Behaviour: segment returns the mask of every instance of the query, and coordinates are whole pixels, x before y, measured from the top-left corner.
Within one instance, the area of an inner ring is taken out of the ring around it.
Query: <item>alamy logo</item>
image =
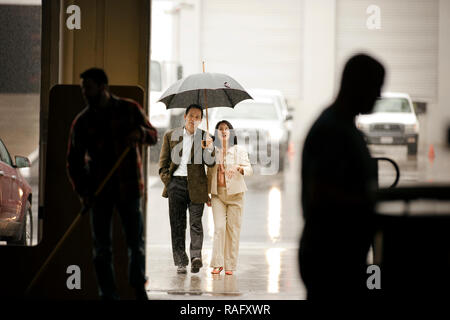
[[[79,266],[77,265],[71,265],[67,267],[66,273],[71,275],[67,278],[66,285],[69,290],[75,290],[73,289],[81,290],[81,271]]]
[[[368,278],[366,282],[367,288],[370,290],[377,289],[381,289],[381,271],[379,266],[377,265],[369,265],[367,269],[367,274],[371,274]]]
[[[371,30],[381,29],[381,10],[379,6],[375,5],[371,5],[366,9],[366,13],[371,15],[367,18],[366,24],[367,28]]]
[[[286,143],[286,134],[282,131],[275,129],[268,130],[264,129],[254,129],[240,130],[236,131],[231,128],[230,133],[235,134],[239,145],[243,147],[248,153],[250,165],[258,164],[265,169],[260,173],[263,175],[272,175],[277,174],[284,159],[282,152],[286,152],[287,146],[280,150],[282,142]],[[201,139],[193,139],[194,150],[198,150],[193,155],[193,162],[188,158],[188,164],[203,164],[213,164],[215,159],[207,149],[201,149]],[[171,136],[171,141],[176,143],[171,151],[171,161],[175,164],[180,165],[182,158],[183,143],[178,141],[183,135],[183,130],[175,130]]]
[[[66,25],[69,30],[77,29],[81,29],[81,10],[79,6],[75,5],[71,5],[67,7],[66,12],[68,14],[72,14],[67,18],[66,22]]]

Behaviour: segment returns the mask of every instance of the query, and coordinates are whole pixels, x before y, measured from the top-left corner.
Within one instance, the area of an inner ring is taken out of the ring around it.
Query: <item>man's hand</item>
[[[202,146],[203,148],[207,148],[211,150],[213,149],[213,140],[209,135],[208,133],[206,140],[207,141],[202,141]]]
[[[212,149],[213,144],[213,140],[208,134],[208,136],[206,140],[206,147],[210,149]]]
[[[82,203],[83,211],[84,213],[88,211],[89,209],[93,207],[94,201],[94,197],[90,195],[85,195],[87,196],[81,196],[80,199],[81,205]]]
[[[240,166],[239,167],[238,165],[237,170],[241,175],[244,175],[244,168]]]

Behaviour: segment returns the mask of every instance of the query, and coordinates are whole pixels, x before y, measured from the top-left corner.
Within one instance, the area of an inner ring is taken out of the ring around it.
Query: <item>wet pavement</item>
[[[172,258],[169,220],[167,199],[161,196],[163,185],[156,173],[158,164],[150,163],[147,209],[147,274],[149,281],[147,288],[150,299],[174,299],[255,300],[264,299],[297,300],[306,298],[306,291],[300,278],[297,259],[298,243],[302,228],[300,201],[298,151],[289,160],[285,171],[272,175],[263,175],[257,166],[254,175],[245,179],[249,190],[245,196],[244,212],[241,231],[239,256],[237,270],[232,276],[225,275],[213,276],[209,264],[211,256],[213,232],[214,228],[211,209],[206,206],[203,216],[204,235],[203,256],[204,267],[196,275],[189,271],[184,275],[177,274]],[[432,146],[434,158],[429,158],[430,145],[423,144],[419,149],[419,155],[415,157],[407,156],[405,146],[369,146],[373,157],[390,157],[399,164],[401,174],[398,186],[450,183],[450,149],[443,146]],[[394,170],[389,163],[381,163],[379,172],[380,186],[387,187],[394,179]],[[37,160],[29,171],[25,171],[36,195],[38,190],[38,164]],[[32,203],[34,220],[37,221],[37,195]],[[189,231],[186,235],[187,249],[189,246]]]
[[[273,175],[261,175],[257,169],[254,176],[246,178],[248,189],[245,200],[238,267],[233,276],[228,276],[223,273],[219,276],[211,275],[209,264],[211,254],[213,230],[212,214],[210,208],[205,208],[203,222],[205,235],[203,253],[204,266],[197,275],[189,272],[185,275],[178,275],[172,259],[167,199],[161,197],[162,184],[156,174],[149,177],[149,188],[147,234],[147,274],[149,278],[148,292],[150,299],[279,299],[284,300],[305,299],[306,291],[300,278],[297,259],[298,243],[301,234],[302,224],[300,201],[298,158],[296,154],[284,172]],[[405,146],[370,146],[372,157],[389,157],[399,164],[401,174],[398,186],[419,184],[450,183],[450,150],[437,146],[434,159],[429,159],[429,145],[422,145],[417,157],[407,155]],[[381,163],[379,169],[380,187],[387,187],[393,182],[395,171],[389,163]],[[156,171],[153,163],[149,173]],[[189,232],[187,232],[187,249],[189,244]]]
[[[178,275],[172,260],[169,218],[167,199],[161,197],[163,185],[157,176],[150,176],[147,222],[147,275],[150,280],[147,288],[150,299],[223,299],[227,300],[238,299],[279,299],[288,300],[306,298],[306,292],[300,278],[297,259],[299,235],[302,226],[299,205],[298,180],[296,167],[292,162],[284,172],[273,175],[262,175],[260,168],[256,166],[254,175],[245,179],[249,190],[245,196],[244,210],[241,231],[238,265],[233,275],[225,275],[224,271],[219,275],[212,275],[210,265],[214,228],[211,208],[205,206],[203,217],[204,236],[203,255],[203,267],[198,274],[190,273],[190,267],[186,275]],[[188,230],[186,236],[188,249],[190,243]],[[151,168],[150,172],[157,171]]]

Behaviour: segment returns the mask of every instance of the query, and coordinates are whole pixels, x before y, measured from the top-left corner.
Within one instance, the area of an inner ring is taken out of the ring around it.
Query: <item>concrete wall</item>
[[[338,88],[341,74],[336,61],[336,20],[339,14],[336,9],[338,0],[301,0],[302,33],[298,35],[298,40],[301,44],[303,59],[299,73],[302,78],[300,92],[302,92],[302,98],[295,114],[296,123],[293,137],[298,141],[302,140],[318,113],[332,101]],[[428,105],[428,114],[423,119],[423,142],[438,144],[443,143],[445,129],[450,122],[450,60],[450,39],[448,35],[450,30],[450,2],[446,0],[439,0],[439,41],[438,64],[438,101]],[[181,7],[178,15],[180,30],[180,50],[179,57],[181,62],[185,67],[185,74],[201,72],[201,44],[202,16],[208,13],[204,11],[203,0],[189,0],[185,2],[193,7]],[[366,18],[366,13],[362,11],[362,21]]]
[[[131,0],[127,1],[115,0],[62,0],[60,39],[61,48],[60,55],[60,84],[79,84],[79,74],[86,69],[94,66],[104,68],[108,75],[111,84],[120,85],[139,85],[143,88],[147,88],[148,60],[149,62],[148,48],[150,39],[149,34],[148,16],[150,9],[150,2],[142,0]],[[69,30],[66,26],[66,21],[69,16],[65,9],[72,4],[78,5],[81,10],[81,30]],[[143,37],[144,33],[148,37]]]
[[[437,109],[429,111],[429,124],[431,136],[431,141],[437,144],[444,144],[446,139],[445,134],[447,127],[450,126],[450,35],[450,1],[446,0],[440,0],[439,6],[439,43],[438,66],[438,100]]]
[[[336,61],[336,21],[338,13],[336,7],[337,0],[303,0],[303,17],[304,29],[302,46],[304,51],[304,61],[302,71],[303,75],[304,97],[296,114],[297,125],[293,127],[298,128],[294,136],[301,143],[311,124],[317,115],[333,98],[339,86],[340,74]],[[450,124],[450,39],[449,35],[450,29],[450,1],[439,0],[438,71],[437,88],[438,94],[437,102],[428,105],[428,111],[422,120],[424,125],[422,129],[425,146],[428,148],[428,144],[444,144],[446,129]]]

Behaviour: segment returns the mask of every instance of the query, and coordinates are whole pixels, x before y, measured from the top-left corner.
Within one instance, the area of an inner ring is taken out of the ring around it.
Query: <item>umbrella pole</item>
[[[205,103],[206,117],[207,133],[209,136],[209,130],[208,115],[208,107],[206,93],[207,95],[206,88],[205,91]]]
[[[209,130],[208,113],[207,95],[207,91],[205,88],[204,93],[205,105],[206,115],[206,119],[207,133],[207,137],[209,137]],[[204,61],[202,62],[203,68],[203,73],[205,73],[205,63]],[[205,141],[203,146],[203,141],[202,140],[202,145],[204,149],[206,146],[206,141]]]
[[[206,118],[207,132],[209,135],[209,130],[208,115],[208,111],[207,96],[207,92],[205,88],[204,92],[205,102]],[[204,61],[202,62],[203,68],[203,73],[205,73],[205,63]]]

